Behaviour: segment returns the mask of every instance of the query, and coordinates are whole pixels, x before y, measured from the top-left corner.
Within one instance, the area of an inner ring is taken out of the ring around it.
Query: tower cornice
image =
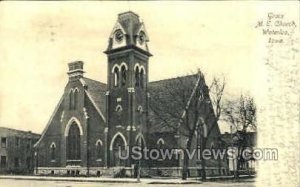
[[[129,50],[127,51],[135,50],[149,57],[154,56],[149,52],[144,50],[134,45],[128,45],[126,46],[114,49],[112,49],[104,51],[104,53],[108,55],[111,54],[121,52],[123,53],[124,51]]]

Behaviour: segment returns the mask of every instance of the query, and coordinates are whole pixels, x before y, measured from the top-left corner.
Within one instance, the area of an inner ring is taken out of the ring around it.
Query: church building
[[[162,161],[148,161],[143,159],[139,163],[135,160],[130,158],[124,159],[120,158],[120,153],[124,155],[128,149],[131,154],[131,148],[137,145],[150,148],[178,148],[186,143],[186,139],[180,132],[181,127],[174,128],[183,121],[171,115],[169,110],[163,110],[164,106],[170,104],[170,108],[181,110],[180,116],[184,115],[185,107],[194,101],[193,96],[194,92],[198,90],[200,82],[205,93],[206,100],[210,101],[208,90],[202,73],[178,78],[149,82],[149,59],[152,55],[148,47],[149,37],[144,24],[135,13],[130,11],[119,14],[115,25],[109,37],[108,47],[104,53],[107,55],[107,84],[84,77],[84,63],[80,61],[68,63],[68,73],[69,79],[62,95],[39,140],[35,145],[36,156],[35,175],[68,175],[73,176],[77,175],[92,176],[134,176],[136,165],[140,164],[142,168],[142,175],[153,175],[180,176],[183,161],[172,160]],[[206,119],[207,129],[211,129],[207,136],[207,146],[211,146],[220,134],[218,126],[213,113],[211,102],[207,102],[206,107],[210,114]],[[170,90],[169,86],[173,84],[175,88],[179,86],[179,81],[185,85],[191,85],[191,90],[186,91],[186,102],[181,106],[175,102],[175,96],[170,95]],[[196,175],[199,168],[199,160],[190,161],[190,173]],[[212,175],[214,167],[219,172],[225,173],[223,165],[214,164],[210,166],[207,162],[207,169],[211,168]],[[193,142],[193,147],[196,148],[197,138]]]

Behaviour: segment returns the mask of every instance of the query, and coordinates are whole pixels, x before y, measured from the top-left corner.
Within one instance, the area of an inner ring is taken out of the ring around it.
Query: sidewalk
[[[33,176],[13,175],[0,175],[0,179],[4,179],[25,180],[29,180],[50,181],[62,181],[83,182],[90,182],[111,183],[138,183],[137,179],[135,178],[120,178],[98,177],[62,177],[56,176],[58,177],[48,176]],[[200,177],[196,178],[189,178],[186,180],[182,180],[178,178],[141,178],[141,183],[148,184],[201,184],[202,182]],[[219,177],[207,177],[206,182],[217,181],[225,181],[234,180],[233,176],[221,176]],[[254,179],[254,176],[242,175],[241,175],[239,179],[243,180],[248,179]]]
[[[0,179],[4,179],[25,180],[29,180],[50,181],[62,181],[83,182],[92,182],[111,183],[138,183],[137,179],[135,178],[116,178],[96,177],[59,177],[39,176],[31,176],[11,175],[0,175]],[[141,183],[150,184],[198,184],[203,183],[194,179],[183,180],[179,179],[171,179],[167,178],[163,179],[147,178],[141,178]]]

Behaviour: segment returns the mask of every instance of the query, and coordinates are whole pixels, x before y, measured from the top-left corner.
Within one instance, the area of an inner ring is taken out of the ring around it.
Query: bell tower
[[[123,163],[119,161],[114,152],[116,144],[116,139],[119,139],[118,144],[124,143],[124,146],[130,150],[132,146],[136,145],[136,141],[141,138],[145,141],[147,110],[148,61],[151,55],[148,46],[149,39],[144,24],[140,20],[138,15],[133,12],[129,11],[128,12],[120,13],[113,29],[109,37],[108,48],[104,53],[107,54],[107,78],[108,82],[107,91],[107,118],[108,130],[107,134],[108,150],[108,166],[118,166],[123,165],[129,166],[132,164],[132,160],[127,160]]]

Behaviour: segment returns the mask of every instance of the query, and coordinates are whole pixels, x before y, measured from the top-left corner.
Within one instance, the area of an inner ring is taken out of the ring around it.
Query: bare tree
[[[151,101],[150,107],[156,122],[159,121],[175,132],[187,138],[187,141],[185,149],[191,151],[193,139],[195,136],[195,131],[201,129],[205,126],[208,127],[207,132],[208,137],[212,131],[216,127],[218,118],[216,118],[209,95],[209,89],[205,82],[204,76],[199,70],[198,73],[193,75],[168,80],[163,82],[163,85],[157,83],[158,86],[152,85],[151,92]],[[217,109],[219,113],[221,99],[225,85],[221,86],[216,78],[211,88],[217,89],[218,93],[216,102],[218,105]],[[184,155],[183,170],[183,174],[182,178],[186,180],[188,173],[188,157]],[[203,138],[201,147],[206,147],[206,139]],[[214,125],[207,125],[208,120],[212,120]],[[164,90],[160,88],[164,86]],[[205,177],[205,170],[204,172],[204,179]]]
[[[231,100],[226,102],[226,107],[224,108],[225,118],[228,121],[233,125],[234,125],[235,129],[242,131],[247,131],[251,130],[256,131],[256,105],[254,101],[254,98],[248,95],[241,95],[239,99],[240,100]]]
[[[226,84],[224,75],[221,77],[213,77],[212,82],[209,88],[209,90],[210,96],[214,111],[215,116],[217,121],[219,121],[220,118],[223,110],[223,104],[222,100],[224,93],[225,86]],[[216,148],[220,148],[220,149],[224,147],[224,142],[221,137],[221,135],[217,138],[216,147]],[[221,174],[221,159],[218,159],[218,165],[219,171]]]
[[[221,101],[223,96],[223,95],[226,83],[225,84],[225,80],[224,75],[222,79],[215,77],[213,79],[209,89],[210,93],[211,100],[214,108],[214,112],[217,119],[218,121],[221,115],[222,109]]]
[[[238,177],[239,173],[239,170],[241,166],[241,162],[243,162],[242,154],[241,154],[246,147],[247,145],[247,132],[252,131],[256,131],[257,124],[256,121],[256,105],[254,101],[254,98],[248,95],[241,95],[239,99],[240,100],[235,100],[227,101],[226,106],[225,112],[225,117],[227,121],[235,127],[236,131],[235,136],[232,141],[232,144],[236,146],[238,149],[237,170],[235,173],[235,177]]]

